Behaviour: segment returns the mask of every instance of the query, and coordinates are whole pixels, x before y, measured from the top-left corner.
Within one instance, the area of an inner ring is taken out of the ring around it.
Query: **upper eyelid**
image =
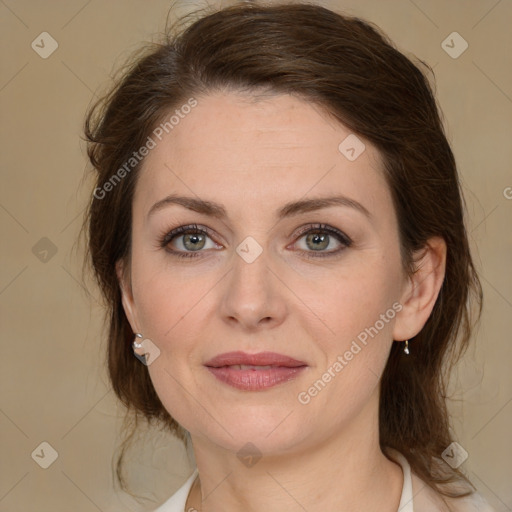
[[[181,225],[166,232],[163,237],[163,240],[169,238],[169,242],[173,238],[185,235],[189,231],[198,231],[203,232],[210,236],[214,233],[211,229],[205,226],[200,224],[195,223],[188,225]]]
[[[341,238],[340,242],[348,246],[352,244],[353,240],[343,231],[328,224],[316,222],[318,223],[309,223],[295,229],[291,234],[295,233],[295,237],[301,238],[311,231],[325,231],[332,235]],[[167,232],[162,239],[162,244],[165,245],[169,244],[174,239],[183,236],[189,231],[197,231],[202,232],[210,237],[216,243],[214,231],[206,226],[195,223],[194,224],[182,225],[172,229]]]

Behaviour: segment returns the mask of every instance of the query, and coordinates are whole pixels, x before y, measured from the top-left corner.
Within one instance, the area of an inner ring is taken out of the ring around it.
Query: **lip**
[[[248,391],[256,391],[270,388],[279,384],[287,382],[293,379],[308,366],[305,362],[280,354],[272,352],[264,352],[253,354],[238,351],[218,355],[205,363],[206,368],[219,380],[235,388]],[[257,367],[259,366],[271,368],[250,368],[242,369],[236,367],[241,365]]]
[[[288,356],[272,352],[262,352],[254,354],[250,354],[240,351],[235,351],[221,354],[216,356],[205,363],[205,366],[212,367],[218,367],[236,365],[270,366],[287,367],[289,368],[303,366],[308,366],[305,362],[297,360]]]

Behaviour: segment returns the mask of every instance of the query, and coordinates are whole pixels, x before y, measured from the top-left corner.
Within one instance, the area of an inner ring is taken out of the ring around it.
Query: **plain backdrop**
[[[141,439],[128,460],[132,490],[148,499],[140,504],[114,487],[110,460],[118,442],[121,413],[105,373],[105,332],[102,309],[95,290],[84,287],[81,278],[81,249],[75,245],[84,210],[92,191],[90,181],[84,180],[85,154],[81,139],[83,116],[90,102],[111,84],[111,75],[142,42],[151,40],[163,30],[171,4],[165,0],[50,0],[46,1],[0,0],[0,52],[1,162],[0,220],[2,260],[0,267],[0,299],[2,350],[0,380],[1,398],[0,511],[148,511],[171,495],[190,474],[191,464],[181,443],[159,431]],[[453,377],[451,406],[456,440],[470,455],[462,467],[498,512],[512,510],[512,380],[511,363],[512,274],[511,270],[512,172],[512,99],[511,38],[512,4],[509,0],[414,0],[341,0],[323,5],[366,18],[380,26],[407,55],[422,59],[434,67],[437,95],[457,161],[468,205],[468,230],[485,294],[483,320],[472,345]],[[203,4],[175,3],[173,15],[182,14]],[[43,457],[47,461],[56,458],[46,470],[41,467]]]

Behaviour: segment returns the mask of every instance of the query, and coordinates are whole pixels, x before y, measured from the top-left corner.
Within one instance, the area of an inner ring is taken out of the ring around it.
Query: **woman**
[[[285,5],[236,5],[205,16],[136,60],[115,89],[89,114],[86,124],[89,156],[98,176],[87,220],[91,261],[110,310],[108,365],[114,391],[135,416],[163,423],[169,430],[192,445],[197,467],[184,486],[157,511],[271,511],[293,510],[411,512],[490,510],[459,469],[465,454],[450,434],[443,375],[467,347],[474,318],[481,310],[481,289],[469,251],[456,165],[425,75],[371,24],[312,5],[296,3]]]

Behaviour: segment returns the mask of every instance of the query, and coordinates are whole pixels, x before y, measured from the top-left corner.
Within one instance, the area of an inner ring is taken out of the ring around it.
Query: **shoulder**
[[[414,512],[496,512],[478,492],[474,492],[467,496],[459,498],[451,498],[443,496],[435,491],[416,475],[412,472],[412,483],[414,499]]]

